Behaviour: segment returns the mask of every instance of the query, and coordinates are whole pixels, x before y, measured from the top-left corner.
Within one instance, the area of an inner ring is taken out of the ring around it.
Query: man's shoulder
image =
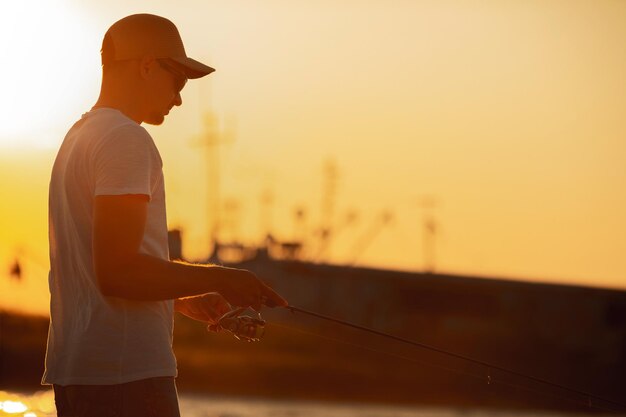
[[[103,108],[90,111],[83,116],[82,120],[83,122],[74,133],[79,138],[78,140],[88,146],[92,152],[95,152],[112,147],[117,148],[121,148],[129,146],[138,146],[150,148],[156,147],[152,138],[146,129],[119,111],[114,109]]]
[[[125,115],[121,111],[110,108],[94,109],[82,117],[87,117],[89,127],[101,131],[104,136],[111,134],[119,133],[127,135],[135,135],[146,138],[152,138],[145,128]]]

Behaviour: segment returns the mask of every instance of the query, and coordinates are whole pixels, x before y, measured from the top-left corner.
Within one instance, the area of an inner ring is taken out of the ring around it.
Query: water
[[[183,417],[532,417],[571,417],[571,414],[529,411],[500,411],[457,409],[433,409],[410,407],[376,406],[359,404],[344,404],[296,401],[280,401],[225,397],[214,397],[198,395],[181,394],[180,399],[181,413]],[[50,389],[33,393],[21,393],[0,391],[0,416],[25,417],[56,417],[53,393]]]

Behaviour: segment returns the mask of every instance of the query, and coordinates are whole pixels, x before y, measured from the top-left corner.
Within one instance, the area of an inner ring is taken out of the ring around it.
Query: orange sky
[[[436,240],[438,271],[626,288],[626,264],[622,260],[626,245],[626,47],[626,3],[619,1],[368,1],[231,1],[223,4],[200,1],[155,1],[58,1],[29,1],[0,6],[0,35],[15,42],[2,44],[0,72],[7,83],[0,113],[0,265],[7,265],[20,247],[30,272],[24,278],[39,290],[21,290],[0,273],[0,306],[26,305],[21,297],[34,297],[38,309],[46,309],[46,190],[51,162],[66,128],[95,102],[100,74],[98,51],[103,33],[112,22],[128,13],[149,12],[165,15],[178,24],[189,54],[218,68],[208,79],[190,82],[183,93],[184,105],[173,112],[162,127],[148,127],[164,157],[170,226],[184,228],[186,255],[196,259],[207,252],[206,186],[203,150],[192,145],[202,132],[202,114],[211,106],[222,120],[234,120],[234,143],[222,147],[222,197],[239,202],[238,234],[249,242],[259,240],[261,219],[260,194],[267,188],[274,194],[272,226],[279,238],[293,237],[293,209],[300,205],[307,208],[309,230],[320,222],[324,162],[333,157],[339,170],[335,203],[335,223],[341,223],[349,210],[358,212],[357,221],[338,236],[327,260],[348,263],[382,209],[393,211],[395,218],[358,257],[359,264],[419,271],[424,265],[421,228],[423,212],[417,204],[423,196],[434,196],[439,233]]]

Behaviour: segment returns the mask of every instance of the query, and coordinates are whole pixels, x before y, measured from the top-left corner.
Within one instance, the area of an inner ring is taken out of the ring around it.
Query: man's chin
[[[158,125],[156,126],[163,124],[165,117],[164,115],[158,114],[153,114],[148,117],[148,118],[144,120],[144,124],[145,123],[152,125]]]

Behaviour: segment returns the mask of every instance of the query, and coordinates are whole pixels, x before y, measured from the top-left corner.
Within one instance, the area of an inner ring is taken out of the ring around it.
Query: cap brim
[[[181,67],[188,79],[195,79],[200,78],[209,74],[215,71],[215,69],[199,62],[191,58],[186,57],[182,58],[169,58],[178,63]]]

